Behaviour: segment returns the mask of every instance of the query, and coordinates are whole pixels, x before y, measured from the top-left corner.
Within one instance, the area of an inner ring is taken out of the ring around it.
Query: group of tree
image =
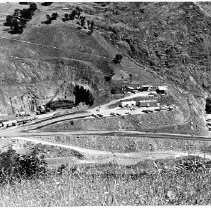
[[[24,28],[25,28],[27,21],[31,20],[32,16],[33,16],[35,11],[37,10],[37,6],[36,3],[32,3],[34,2],[30,3],[29,4],[29,8],[25,8],[21,10],[19,9],[15,9],[13,15],[10,15],[6,16],[6,22],[3,24],[6,26],[10,26],[10,32],[13,33],[22,33]]]
[[[35,147],[30,154],[25,155],[21,155],[11,148],[8,148],[8,150],[4,152],[0,153],[0,183],[2,184],[7,183],[11,183],[14,181],[20,181],[23,179],[28,179],[37,178],[40,176],[44,176],[47,171],[46,167],[47,165],[46,161],[44,160],[44,156],[39,156],[38,151]]]
[[[42,2],[41,5],[44,6],[49,6],[54,2]]]
[[[80,20],[80,22],[78,22],[81,26],[82,28],[86,28],[85,24],[87,23],[87,28],[89,29],[89,33],[92,34],[94,30],[94,21],[92,20],[87,20],[86,22],[86,17],[81,15],[82,9],[78,7],[76,7],[72,12],[68,14],[69,13],[64,14],[64,18],[61,19],[65,22],[70,20],[74,20],[75,18]]]
[[[51,16],[47,14],[46,16],[47,20],[42,22],[44,24],[51,24],[52,22],[52,20],[56,20],[57,18],[58,17],[59,17],[58,13],[52,13],[52,16]]]
[[[64,21],[65,23],[65,21],[74,20],[75,18],[79,19],[81,15],[82,9],[80,7],[76,7],[72,12],[68,14],[67,12],[64,16],[65,17],[61,19]]]

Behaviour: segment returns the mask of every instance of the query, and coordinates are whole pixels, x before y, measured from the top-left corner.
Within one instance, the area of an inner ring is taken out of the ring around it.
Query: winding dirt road
[[[40,143],[44,145],[48,145],[53,146],[60,147],[76,151],[83,155],[83,159],[79,159],[74,157],[69,157],[59,158],[49,159],[52,161],[48,162],[52,165],[64,163],[77,164],[90,164],[115,163],[121,165],[134,165],[141,161],[148,159],[154,160],[157,159],[174,158],[178,157],[182,157],[190,155],[188,152],[172,151],[156,151],[133,153],[120,153],[105,151],[87,149],[79,147],[67,145],[66,144],[56,143],[48,141],[46,141],[34,138],[16,137],[12,139],[31,142],[36,143]],[[201,153],[198,152],[193,154],[201,157],[204,157],[204,153]],[[206,159],[207,159],[211,160],[211,155],[206,155]]]

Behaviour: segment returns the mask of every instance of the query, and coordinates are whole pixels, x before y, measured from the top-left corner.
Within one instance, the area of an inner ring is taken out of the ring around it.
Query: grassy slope
[[[8,185],[0,189],[0,193],[1,197],[0,206],[38,206],[86,206],[90,205],[92,206],[101,205],[105,206],[118,205],[207,205],[210,204],[210,163],[206,164],[203,160],[193,157],[188,157],[175,160],[170,159],[165,161],[160,160],[154,161],[144,161],[134,166],[128,167],[113,165],[108,165],[84,166],[78,168],[77,172],[73,173],[67,171],[60,175],[53,174],[48,176],[48,178],[29,181],[25,180],[12,186]],[[196,167],[190,167],[196,162]]]

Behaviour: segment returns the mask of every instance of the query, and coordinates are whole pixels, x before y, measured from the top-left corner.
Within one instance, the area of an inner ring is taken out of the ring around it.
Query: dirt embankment
[[[84,119],[67,121],[50,125],[45,126],[39,128],[43,131],[56,131],[77,130],[116,130],[120,129],[133,130],[139,130],[148,129],[151,127],[156,127],[158,128],[163,126],[170,125],[174,122],[175,123],[180,123],[180,121],[175,120],[175,116],[177,113],[176,109],[175,111],[169,111],[153,113],[149,114],[133,115],[114,117],[105,118],[105,117],[100,118]]]

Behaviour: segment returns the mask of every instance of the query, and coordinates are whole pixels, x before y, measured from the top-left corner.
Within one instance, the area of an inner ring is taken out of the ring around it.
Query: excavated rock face
[[[6,79],[10,76],[1,77],[4,83],[9,83],[0,87],[0,114],[14,114],[19,112],[24,111],[28,113],[36,111],[37,106],[46,104],[50,101],[63,100],[69,100],[75,102],[76,106],[80,102],[84,102],[88,105],[92,105],[94,102],[94,97],[89,90],[86,90],[86,86],[95,88],[93,90],[98,91],[99,83],[104,88],[104,77],[100,77],[97,75],[95,75],[91,68],[86,64],[76,61],[72,62],[58,61],[55,62],[49,61],[46,66],[46,62],[40,63],[40,61],[33,60],[33,62],[25,66],[22,62],[20,66],[16,64],[16,73],[25,75],[20,82],[19,77],[10,77],[10,80]],[[36,71],[36,75],[30,74],[36,69],[39,64],[40,69]],[[73,82],[78,82],[80,81],[80,85],[73,84]],[[42,67],[44,72],[42,75]]]

